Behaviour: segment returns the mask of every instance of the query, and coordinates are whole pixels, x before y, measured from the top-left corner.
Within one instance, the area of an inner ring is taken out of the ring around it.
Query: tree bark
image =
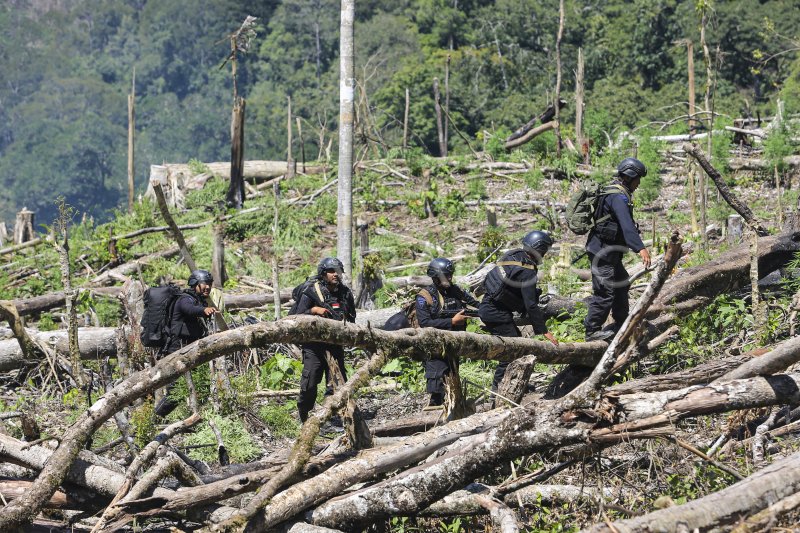
[[[163,191],[160,183],[152,183],[153,189],[156,195],[158,205],[162,215],[170,229],[173,237],[177,243],[181,254],[185,262],[191,271],[196,270],[197,268],[182,233],[175,222],[169,211]]]
[[[355,0],[341,0],[340,49],[340,93],[339,130],[337,229],[337,257],[343,263],[345,283],[350,283],[352,279],[352,199],[354,108],[355,75],[354,70],[354,34]]]
[[[127,163],[128,185],[128,212],[133,213],[135,189],[135,168],[134,164],[135,124],[135,69],[134,67],[131,92],[128,96],[128,154]]]
[[[556,124],[556,121],[551,121],[529,130],[523,135],[505,143],[504,147],[507,151],[522,145],[528,142],[539,135],[554,128]]]
[[[231,147],[230,182],[226,197],[226,204],[230,207],[237,209],[242,209],[245,198],[244,177],[243,166],[244,168],[244,132],[246,101],[242,98],[235,95],[232,112],[231,127]]]
[[[564,0],[560,0],[559,5],[559,22],[555,46],[556,62],[556,73],[555,102],[560,102],[560,96],[562,76],[561,45],[564,29]],[[555,127],[557,157],[561,157],[562,143],[560,121],[560,106],[554,106],[555,114],[554,119]]]
[[[442,112],[440,102],[439,79],[434,76],[433,83],[434,109],[435,110],[439,149],[439,157],[447,157],[447,144],[444,136]]]

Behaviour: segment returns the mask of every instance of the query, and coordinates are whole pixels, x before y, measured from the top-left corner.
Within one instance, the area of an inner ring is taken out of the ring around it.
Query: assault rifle
[[[469,318],[479,318],[478,310],[474,309],[464,308],[465,309],[453,310],[441,310],[438,315],[439,318],[451,318],[455,316],[459,313],[463,311],[465,316]]]

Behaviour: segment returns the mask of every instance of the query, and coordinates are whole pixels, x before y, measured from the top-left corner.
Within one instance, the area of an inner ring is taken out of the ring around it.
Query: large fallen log
[[[738,289],[750,283],[749,278],[750,261],[749,244],[745,243],[729,250],[717,258],[700,265],[679,271],[665,286],[654,305],[669,305],[699,297],[714,298],[720,294]],[[786,233],[759,239],[758,258],[759,279],[787,264],[800,249],[800,233]]]
[[[87,360],[99,360],[105,357],[115,357],[117,353],[116,328],[79,328],[79,343],[81,358]],[[23,367],[27,364],[34,364],[39,361],[27,360],[24,356],[17,340],[13,339],[0,340],[0,371],[7,371]],[[57,352],[65,355],[69,354],[67,330],[44,331],[26,330],[32,339],[43,344],[53,346]]]
[[[40,313],[64,306],[65,302],[65,296],[63,291],[59,291],[29,298],[21,298],[12,300],[17,309],[20,316],[26,316]],[[78,288],[79,291],[87,291],[93,296],[99,296],[113,298],[121,294],[121,287],[97,287],[95,288]]]
[[[631,533],[635,532],[711,530],[723,526],[730,526],[778,501],[800,492],[800,453],[796,453],[786,458],[775,462],[736,484],[704,497],[681,505],[659,510],[640,517],[617,521],[609,524],[599,524],[583,531],[590,533]]]

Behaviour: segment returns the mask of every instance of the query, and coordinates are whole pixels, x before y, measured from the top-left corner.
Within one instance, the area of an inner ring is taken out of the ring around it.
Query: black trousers
[[[493,335],[509,337],[521,337],[521,333],[514,322],[512,312],[501,305],[491,300],[483,299],[479,308],[479,315],[484,324],[485,329]],[[491,390],[496,391],[504,376],[507,368],[510,362],[499,362],[494,374]]]
[[[444,377],[452,372],[452,369],[449,362],[445,359],[436,358],[425,361],[424,364],[426,383],[426,392],[431,394],[432,404],[435,405],[439,404],[443,401],[445,389],[444,384]]]
[[[592,265],[592,283],[593,295],[590,300],[587,316],[584,323],[586,335],[601,330],[610,313],[615,323],[619,326],[624,322],[629,313],[629,276],[622,262],[622,253],[615,252],[598,258],[592,253],[587,254]]]
[[[325,353],[329,352],[338,365],[344,379],[347,379],[346,375],[343,350],[340,346],[319,344],[310,346],[305,344],[302,348],[303,360],[303,367],[300,385],[300,392],[298,398],[298,408],[300,420],[305,422],[316,401],[317,389],[324,375],[328,375],[329,371]]]

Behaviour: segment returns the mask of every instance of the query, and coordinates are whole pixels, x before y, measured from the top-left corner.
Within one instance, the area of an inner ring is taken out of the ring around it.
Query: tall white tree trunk
[[[345,277],[348,281],[352,279],[352,186],[354,107],[354,90],[355,86],[354,73],[354,0],[341,0],[340,56],[340,109],[339,132],[338,193],[337,236],[337,255],[344,265]]]

